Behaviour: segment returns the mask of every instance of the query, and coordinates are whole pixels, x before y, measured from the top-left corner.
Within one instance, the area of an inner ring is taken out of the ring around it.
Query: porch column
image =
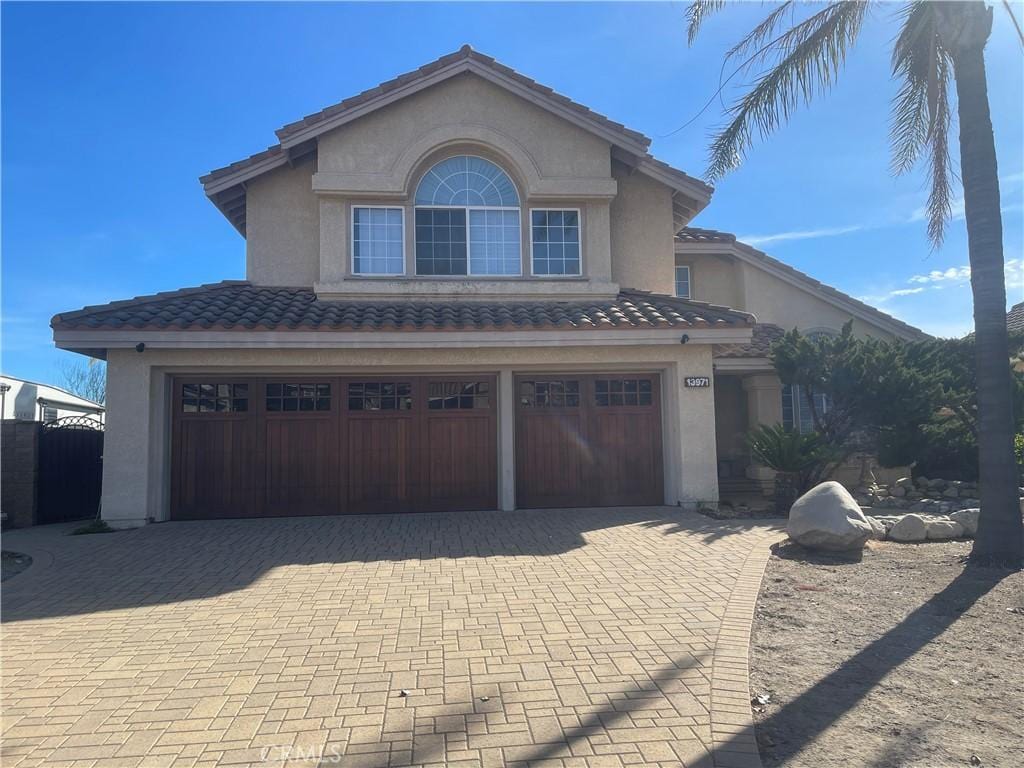
[[[742,386],[747,395],[748,430],[754,429],[761,425],[774,425],[782,422],[782,384],[776,374],[772,373],[748,375],[742,379]],[[751,461],[747,469],[747,477],[759,480],[770,480],[774,478],[774,471]]]
[[[105,424],[101,511],[101,518],[114,528],[126,528],[144,525],[149,517],[155,516],[150,506],[159,498],[158,489],[151,487],[154,458],[151,448],[154,439],[163,439],[163,430],[153,431],[152,373],[144,354],[132,350],[109,350],[107,365],[107,416]]]

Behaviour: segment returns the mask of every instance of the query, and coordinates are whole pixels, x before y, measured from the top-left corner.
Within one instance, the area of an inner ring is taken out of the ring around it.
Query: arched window
[[[416,274],[421,275],[519,275],[521,270],[520,221],[519,196],[509,176],[494,163],[476,156],[455,156],[439,162],[423,176],[415,193],[415,214]]]

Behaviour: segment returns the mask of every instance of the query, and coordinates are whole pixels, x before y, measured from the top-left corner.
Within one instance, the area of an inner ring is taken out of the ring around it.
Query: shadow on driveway
[[[113,534],[67,537],[68,526],[50,526],[7,533],[4,545],[27,552],[50,564],[7,583],[3,595],[3,621],[9,622],[197,600],[243,589],[279,566],[417,561],[451,558],[555,557],[587,545],[587,535],[615,528],[615,536],[637,536],[640,555],[646,535],[629,527],[660,529],[663,537],[692,536],[706,543],[764,528],[764,522],[722,522],[670,507],[519,511],[514,513],[474,512],[367,515],[171,522]]]

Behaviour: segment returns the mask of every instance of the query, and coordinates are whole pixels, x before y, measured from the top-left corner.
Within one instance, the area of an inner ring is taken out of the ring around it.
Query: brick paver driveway
[[[720,523],[668,508],[471,514],[464,513],[170,523],[109,535],[69,537],[52,528],[7,534],[3,546],[35,555],[33,567],[3,585],[3,765],[148,766],[258,765],[391,766],[607,766],[759,766],[750,730],[746,660],[750,616],[773,528],[764,525]]]

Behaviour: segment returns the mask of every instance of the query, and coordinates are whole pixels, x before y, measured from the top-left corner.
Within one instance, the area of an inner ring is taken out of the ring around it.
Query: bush
[[[775,483],[775,501],[777,513],[787,512],[797,498],[819,482],[825,473],[831,457],[820,436],[815,433],[803,434],[794,430],[788,430],[779,425],[762,425],[748,434],[747,441],[753,458],[759,463],[777,472]]]
[[[936,478],[977,481],[979,474],[977,441],[974,436],[957,418],[938,418],[924,425],[921,430],[921,439],[916,454],[915,475]]]
[[[100,519],[96,519],[72,531],[70,535],[82,535],[115,532],[116,529],[112,528],[104,521]]]

